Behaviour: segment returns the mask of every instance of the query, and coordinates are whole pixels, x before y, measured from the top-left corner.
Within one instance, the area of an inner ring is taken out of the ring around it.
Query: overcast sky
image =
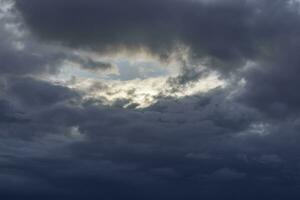
[[[120,200],[236,200],[298,200],[300,195],[300,4],[297,0],[0,0],[0,198],[8,200],[30,199],[35,200]]]

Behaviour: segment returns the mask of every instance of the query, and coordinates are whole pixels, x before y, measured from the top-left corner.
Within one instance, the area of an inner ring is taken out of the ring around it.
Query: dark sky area
[[[0,199],[9,200],[87,200],[255,200],[300,200],[300,1],[294,0],[0,0]]]

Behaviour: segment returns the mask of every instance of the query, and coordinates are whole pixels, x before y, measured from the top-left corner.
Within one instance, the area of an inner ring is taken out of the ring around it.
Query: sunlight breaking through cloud
[[[125,104],[121,106],[127,107],[132,105],[136,105],[136,108],[144,108],[149,106],[155,103],[161,97],[167,97],[180,98],[197,94],[207,92],[215,88],[220,87],[225,87],[226,85],[225,81],[219,79],[217,74],[212,73],[211,75],[192,83],[183,86],[179,86],[174,91],[174,86],[170,85],[168,81],[171,77],[162,77],[142,79],[137,79],[125,81],[111,80],[105,80],[107,81],[85,78],[77,77],[63,83],[68,87],[83,93],[86,100],[98,100],[110,106],[120,100],[126,100]]]

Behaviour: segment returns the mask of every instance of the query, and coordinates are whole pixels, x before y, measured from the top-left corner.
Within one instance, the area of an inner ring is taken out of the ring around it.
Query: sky
[[[294,0],[0,0],[0,198],[8,200],[30,199],[35,200],[120,200],[241,200],[295,200],[300,198],[300,36],[300,1]]]

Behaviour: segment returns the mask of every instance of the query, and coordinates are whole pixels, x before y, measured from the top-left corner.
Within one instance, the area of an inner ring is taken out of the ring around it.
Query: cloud
[[[147,108],[139,110],[100,105],[95,105],[81,101],[70,102],[65,100],[73,97],[61,98],[60,93],[67,93],[65,88],[50,85],[33,80],[24,79],[33,90],[36,86],[32,83],[37,83],[41,88],[52,87],[44,91],[54,90],[55,101],[38,105],[33,109],[27,109],[24,115],[31,120],[27,124],[18,123],[13,126],[2,124],[1,135],[2,158],[9,157],[0,161],[2,167],[9,165],[14,168],[22,169],[22,174],[13,173],[20,181],[24,177],[34,180],[39,180],[40,187],[35,189],[34,184],[28,190],[39,196],[45,197],[49,194],[58,198],[77,198],[82,199],[87,193],[96,199],[105,196],[112,199],[119,198],[109,192],[118,187],[123,188],[119,194],[126,198],[136,197],[152,199],[175,198],[179,199],[184,195],[191,195],[191,199],[208,197],[213,199],[222,196],[230,198],[229,191],[239,188],[237,196],[246,198],[250,196],[249,187],[253,186],[255,190],[262,187],[252,184],[253,180],[257,185],[268,183],[264,188],[266,197],[272,197],[271,192],[282,184],[291,184],[298,181],[295,165],[299,138],[297,132],[299,125],[295,122],[284,122],[267,128],[272,134],[263,137],[250,131],[255,123],[259,123],[261,119],[256,111],[227,97],[230,93],[221,89],[215,90],[205,94],[178,99],[166,98]],[[27,93],[24,92],[15,97],[27,108]],[[298,194],[298,191],[283,190],[277,190],[278,195]],[[187,155],[209,155],[202,159]],[[9,140],[4,138],[6,130],[10,133]],[[284,165],[278,162],[278,158],[288,164]],[[223,189],[225,182],[230,182],[229,186]],[[216,187],[220,194],[215,196]],[[17,192],[24,197],[27,193]],[[74,127],[76,127],[76,136],[74,136]],[[293,137],[294,143],[288,139]],[[203,189],[198,191],[195,187]],[[281,134],[283,129],[286,134]],[[289,179],[291,173],[293,178]]]
[[[299,72],[299,59],[296,54],[299,50],[298,43],[290,45],[292,46],[284,52],[280,52],[272,61],[266,63],[260,64],[249,71],[245,76],[246,84],[244,91],[241,95],[241,100],[247,104],[256,108],[273,118],[284,118],[290,116],[294,117],[298,115],[299,107],[299,96],[296,91],[300,83],[297,75]]]
[[[84,0],[15,0],[15,4],[4,4],[0,9],[0,61],[0,199],[86,199],[86,195],[91,199],[212,199],[299,199],[299,157],[300,127],[298,86],[299,82],[299,12],[297,3],[286,0],[218,0],[210,1],[156,0],[152,1],[140,0]],[[135,80],[113,80],[90,77],[80,77],[82,72],[76,74],[71,80],[57,81],[61,69],[69,62],[93,73],[116,68],[115,63],[101,57],[108,53],[112,57],[120,51],[149,53],[162,59],[175,58],[181,65],[181,72],[175,76],[142,77],[138,71]]]
[[[49,83],[29,78],[15,78],[8,80],[8,85],[7,90],[9,95],[10,95],[25,108],[32,108],[48,106],[76,98],[77,95],[76,92],[70,90],[62,86],[57,85],[53,85]]]
[[[11,75],[41,74],[42,73],[54,73],[56,70],[56,64],[58,64],[62,57],[56,50],[53,46],[50,46],[39,44],[35,41],[28,35],[26,30],[20,22],[20,17],[14,14],[15,9],[11,3],[10,5],[10,1],[1,1],[1,6],[8,9],[1,10],[3,15],[0,18],[0,22],[1,26],[0,31],[0,37],[1,41],[0,46],[0,54],[1,64],[0,71],[2,76],[6,74]]]
[[[210,180],[227,181],[229,181],[241,179],[245,177],[246,175],[243,173],[237,172],[231,169],[225,168],[221,169],[220,169],[216,171],[212,174],[209,177]]]
[[[118,0],[109,1],[105,0],[97,1],[69,0],[61,1],[57,0],[45,1],[31,0],[27,1],[21,0],[16,0],[17,7],[22,14],[26,22],[34,33],[44,39],[52,41],[59,41],[69,46],[77,48],[90,48],[102,52],[113,52],[119,49],[126,49],[130,51],[138,51],[142,48],[163,58],[170,56],[181,44],[191,49],[191,57],[204,58],[203,62],[217,66],[222,66],[223,70],[231,69],[236,65],[241,66],[245,60],[260,58],[263,53],[272,53],[271,49],[281,41],[295,37],[298,30],[299,19],[297,7],[292,8],[290,1],[281,0],[273,1],[268,0],[254,1],[237,0],[204,2],[206,1],[189,1],[175,0],[151,1],[130,0],[125,2]]]
[[[82,57],[79,55],[74,54],[70,54],[66,59],[68,62],[76,64],[79,64],[80,67],[85,70],[89,70],[93,72],[102,71],[107,71],[116,69],[116,67],[114,64],[106,62],[98,61],[93,59],[89,57]]]

